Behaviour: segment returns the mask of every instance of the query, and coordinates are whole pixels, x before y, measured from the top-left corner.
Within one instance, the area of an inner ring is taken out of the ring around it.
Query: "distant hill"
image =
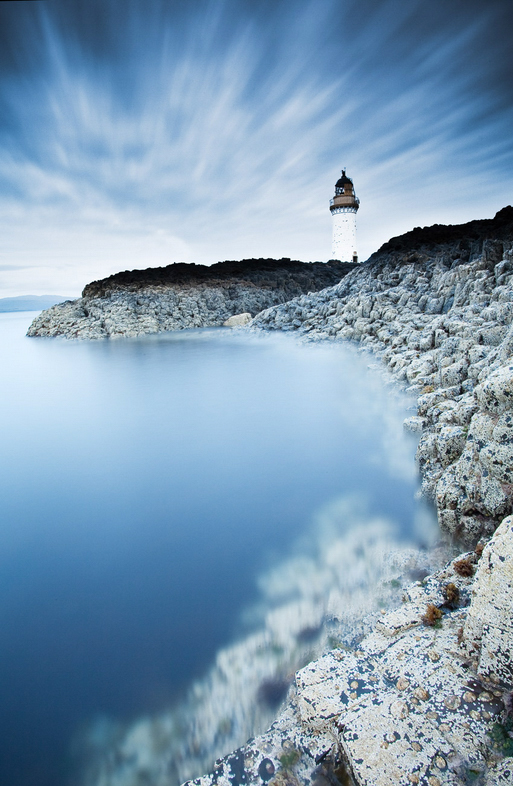
[[[73,298],[55,295],[45,295],[37,296],[27,295],[14,297],[0,298],[0,312],[35,311],[47,309],[56,304],[64,302]]]

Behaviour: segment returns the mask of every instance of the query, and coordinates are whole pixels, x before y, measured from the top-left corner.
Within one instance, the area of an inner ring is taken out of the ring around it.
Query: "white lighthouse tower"
[[[342,169],[342,174],[335,186],[335,196],[330,201],[330,209],[333,221],[332,258],[345,262],[358,262],[356,243],[356,216],[359,206],[359,199],[355,196],[353,181],[346,176],[346,172]]]

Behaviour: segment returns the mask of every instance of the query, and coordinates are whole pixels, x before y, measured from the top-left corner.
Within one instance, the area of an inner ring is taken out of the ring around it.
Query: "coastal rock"
[[[272,305],[285,302],[302,293],[315,292],[339,281],[355,265],[335,261],[327,263],[304,263],[289,260],[251,259],[238,262],[226,261],[209,267],[191,264],[176,264],[166,267],[120,273],[87,285],[79,299],[62,303],[45,311],[34,320],[26,335],[88,339],[127,337],[192,328],[222,326],[231,318],[245,319],[237,325],[247,323],[247,315],[253,316]]]
[[[472,592],[472,600],[464,627],[464,637],[466,653],[476,661],[475,667],[480,678],[505,686],[513,686],[513,624],[512,609],[513,587],[513,516],[508,516],[500,525],[484,550],[478,566]]]
[[[375,786],[418,784],[424,786],[513,785],[512,730],[513,552],[513,449],[513,207],[500,211],[494,219],[456,227],[429,227],[393,239],[335,287],[263,311],[251,322],[251,330],[294,330],[306,340],[353,340],[382,359],[396,381],[418,396],[418,414],[408,418],[404,426],[420,434],[417,455],[424,493],[436,501],[440,526],[452,535],[476,545],[476,550],[460,555],[439,572],[405,590],[402,606],[385,614],[356,648],[329,653],[296,674],[292,706],[296,714],[294,744],[304,750],[321,738],[333,743],[322,755],[328,766],[323,782]],[[320,782],[310,759],[278,770],[270,783],[304,785]],[[250,771],[245,771],[237,783],[262,784]],[[201,786],[215,786],[216,774],[201,779]],[[258,738],[258,749],[265,752],[269,737]],[[484,549],[482,539],[494,535]]]
[[[478,402],[483,409],[496,414],[500,414],[510,411],[513,406],[513,364],[509,364],[500,368],[490,374],[482,384],[476,387],[475,394]]]
[[[246,313],[234,315],[226,320],[223,324],[223,326],[228,327],[241,327],[247,325],[252,319],[252,315],[248,312],[244,312]]]
[[[450,561],[444,568],[404,589],[402,604],[373,620],[373,627],[299,670],[289,691],[289,705],[267,732],[216,762],[212,773],[190,782],[197,786],[396,786],[461,786],[473,783],[483,786],[513,785],[512,694],[513,499],[513,211],[509,206],[490,219],[453,227],[418,228],[391,241],[332,287],[294,297],[284,294],[280,305],[262,306],[249,329],[294,331],[306,341],[351,340],[381,359],[395,381],[417,396],[417,412],[404,425],[420,434],[417,455],[424,495],[435,501],[441,529],[476,548]],[[116,330],[151,332],[165,324],[144,298],[163,304],[148,283],[144,293],[118,294],[100,282],[77,301],[36,329],[70,335],[116,335]],[[155,733],[161,756],[154,776],[146,761],[138,762],[130,733],[107,762],[102,783],[111,784],[121,771],[119,783],[166,783],[172,766],[184,773],[183,762],[171,762],[162,752],[162,729]],[[246,295],[235,298],[232,312],[216,307],[225,297],[212,289],[208,309],[227,317],[247,311],[253,314],[263,300],[247,305]],[[180,311],[191,311],[181,326],[192,326],[203,314],[194,295],[188,305],[180,300]],[[196,728],[187,743],[199,751],[206,746],[204,729]],[[235,672],[232,652],[221,665],[224,681]],[[84,312],[102,300],[94,319]],[[108,298],[117,303],[119,313],[104,306]]]
[[[330,652],[296,673],[295,690],[288,708],[268,732],[237,751],[241,762],[261,762],[269,756],[268,782],[274,785],[287,783],[304,786],[319,780],[319,760],[325,763],[324,783],[341,783],[359,786],[388,786],[415,784],[422,786],[462,786],[471,782],[491,784],[510,783],[511,759],[504,757],[495,733],[504,714],[503,690],[476,672],[461,643],[463,626],[466,636],[480,639],[482,653],[496,638],[486,640],[480,606],[475,604],[483,581],[489,581],[489,561],[480,563],[475,575],[461,566],[478,562],[478,554],[461,555],[425,582],[412,585],[401,610],[388,612],[354,650]],[[198,786],[215,786],[222,772],[223,784],[260,784],[268,778],[253,764],[242,766],[234,782],[230,756],[218,762],[213,773],[191,782]],[[509,539],[511,552],[513,518],[507,519],[481,559],[486,560],[501,553],[504,539]],[[440,611],[439,625],[426,624],[421,611],[434,601]],[[276,734],[294,716],[285,738]],[[448,581],[456,601],[446,602]],[[286,743],[295,755],[280,754]],[[482,597],[489,598],[493,588],[490,583]],[[465,606],[472,591],[472,606]],[[501,599],[493,607],[503,608]]]

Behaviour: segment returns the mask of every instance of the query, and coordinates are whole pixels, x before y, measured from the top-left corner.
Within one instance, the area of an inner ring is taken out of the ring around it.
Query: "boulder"
[[[248,312],[246,312],[241,314],[237,314],[230,317],[223,323],[223,326],[232,328],[246,326],[252,319],[252,315]]]

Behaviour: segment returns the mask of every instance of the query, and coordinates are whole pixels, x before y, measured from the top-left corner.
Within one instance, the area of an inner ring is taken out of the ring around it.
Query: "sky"
[[[359,256],[363,261],[387,239],[415,227],[490,217],[512,201],[513,51],[513,0],[259,0],[0,0],[0,297],[30,294],[78,295],[87,282],[122,270],[182,262],[209,264],[226,259],[266,257],[327,261],[331,255],[331,217],[328,203],[341,169],[346,167],[361,203],[357,219]]]

